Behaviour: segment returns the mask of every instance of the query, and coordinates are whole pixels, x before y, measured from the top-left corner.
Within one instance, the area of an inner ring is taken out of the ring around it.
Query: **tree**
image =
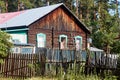
[[[1,11],[0,12],[6,12],[6,8],[5,1],[4,0],[0,0],[0,9]]]
[[[20,6],[23,7],[25,8],[23,9],[30,9],[35,7],[34,0],[20,0]]]
[[[44,0],[34,0],[35,7],[38,8],[36,7],[41,7],[45,5]],[[55,0],[55,1],[56,1],[57,0]]]
[[[0,63],[2,63],[2,59],[8,55],[12,47],[12,43],[10,41],[11,38],[10,35],[0,30]]]
[[[118,40],[114,42],[111,46],[114,46],[111,50],[112,53],[119,53],[120,55],[120,41]]]
[[[105,50],[107,52],[105,53],[110,53],[110,49],[112,49],[112,46],[111,46],[114,42],[116,37],[118,37],[118,28],[117,15],[111,16],[109,12],[110,5],[109,5],[107,0],[105,0],[101,1],[103,0],[99,1],[98,6],[98,24],[96,24],[100,27],[93,33],[93,37],[94,45]]]
[[[103,49],[108,53],[110,53],[110,48],[111,50],[114,46],[111,45],[115,42],[115,38],[118,36],[119,28],[118,15],[117,11],[118,13],[118,10],[116,10],[117,12],[116,11],[115,15],[112,16],[109,12],[110,9],[114,10],[114,9],[117,9],[116,4],[117,4],[117,0],[114,1],[116,1],[115,4],[109,2],[109,0],[76,0],[77,2],[75,3],[79,4],[78,9],[79,11],[78,12],[80,20],[82,20],[82,23],[83,21],[85,25],[91,30],[92,34],[91,36],[93,40],[93,45],[99,48]]]

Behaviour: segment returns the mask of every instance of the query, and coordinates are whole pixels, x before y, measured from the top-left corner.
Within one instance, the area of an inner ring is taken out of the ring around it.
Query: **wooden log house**
[[[54,48],[65,49],[79,49],[83,50],[87,49],[87,40],[90,33],[90,32],[87,28],[72,12],[62,3],[58,4],[37,8],[31,9],[15,12],[5,13],[1,13],[0,16],[0,29],[7,32],[12,36],[13,42],[15,42],[25,44],[35,44],[36,47]]]

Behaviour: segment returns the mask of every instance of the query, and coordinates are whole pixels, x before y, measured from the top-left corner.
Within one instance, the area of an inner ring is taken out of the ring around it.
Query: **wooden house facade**
[[[12,13],[8,13],[7,15],[11,15],[12,17],[11,17],[8,19],[4,20],[0,22],[0,26],[1,30],[3,30],[11,34],[11,35],[16,42],[25,43],[35,44],[37,48],[38,47],[52,48],[67,49],[75,49],[75,48],[79,50],[79,49],[84,50],[82,49],[87,49],[87,42],[88,36],[90,33],[89,31],[84,24],[82,24],[68,8],[63,4],[55,4],[57,5],[53,5],[39,8],[35,9],[26,10],[24,11],[14,12],[13,11],[13,16],[12,14]],[[1,18],[1,13],[0,16]]]

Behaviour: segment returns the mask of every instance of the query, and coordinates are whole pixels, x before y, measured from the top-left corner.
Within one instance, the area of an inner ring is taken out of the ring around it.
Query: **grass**
[[[84,73],[81,72],[83,72],[81,68],[80,70],[77,69],[77,65],[75,64],[74,64],[72,69],[68,68],[67,73],[65,73],[63,68],[62,67],[58,67],[59,71],[58,70],[58,75],[57,76],[53,75],[52,75],[54,71],[54,69],[52,72],[48,72],[49,76],[39,76],[38,74],[38,77],[34,77],[25,79],[23,80],[102,80],[100,76],[101,75],[98,76],[94,74],[85,76]],[[104,79],[103,80],[117,80],[117,76],[114,76],[111,74],[108,75],[107,73],[102,73],[105,74],[104,77]],[[6,78],[0,78],[0,80],[20,80],[22,79],[18,79]],[[80,72],[76,72],[77,70]]]
[[[34,78],[29,78],[24,80],[58,80],[56,78],[52,78],[42,77],[44,78],[38,77],[32,77]]]
[[[66,78],[62,76],[60,77],[52,77],[54,78],[48,77],[35,77],[24,79],[25,80],[101,80],[100,77],[99,77],[95,75],[90,76],[80,75],[75,75],[77,76],[73,75],[68,75],[67,73]],[[117,80],[116,77],[112,76],[105,76],[107,77],[103,79],[105,80]],[[15,78],[16,79],[8,78],[0,78],[0,80],[21,80],[23,79],[19,79]]]
[[[35,77],[26,79],[24,80],[58,80],[56,78],[52,78],[44,77]],[[23,79],[18,79],[6,78],[0,78],[0,80],[21,80]]]

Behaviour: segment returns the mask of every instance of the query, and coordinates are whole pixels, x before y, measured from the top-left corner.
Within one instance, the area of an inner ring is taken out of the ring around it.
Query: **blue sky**
[[[110,9],[110,14],[113,15],[115,14],[115,11],[111,10]],[[119,3],[118,9],[119,7],[119,17],[120,15],[120,5]],[[120,2],[120,0],[118,0],[119,2]]]

